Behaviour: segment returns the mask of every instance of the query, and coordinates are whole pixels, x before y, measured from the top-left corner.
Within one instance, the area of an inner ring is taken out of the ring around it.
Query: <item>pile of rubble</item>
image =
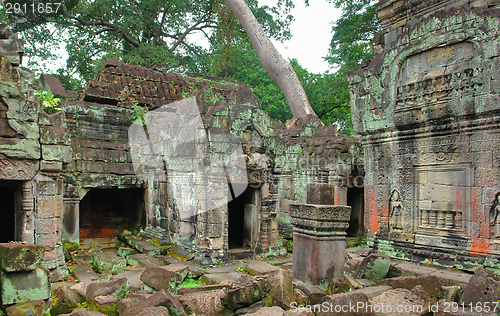
[[[346,276],[332,281],[326,289],[291,279],[292,257],[280,261],[248,260],[236,260],[227,265],[213,266],[196,266],[188,260],[166,254],[173,250],[131,235],[125,235],[120,242],[116,239],[86,240],[78,251],[68,254],[70,275],[65,281],[52,283],[50,296],[48,281],[29,285],[39,290],[29,292],[26,284],[18,288],[18,297],[6,292],[6,278],[12,279],[13,274],[33,274],[37,265],[43,256],[22,255],[37,253],[35,245],[16,245],[17,255],[4,246],[12,255],[2,255],[2,302],[6,315],[64,315],[79,316],[102,315],[113,316],[202,315],[212,316],[227,315],[269,315],[273,316],[353,315],[497,315],[493,311],[500,296],[500,277],[480,266],[473,275],[394,261],[385,256],[370,253],[367,248],[351,248],[346,254]],[[36,257],[28,267],[21,272],[18,263]],[[7,265],[8,259],[18,256],[16,271],[8,271],[14,264]],[[26,296],[32,293],[46,293],[45,296]]]

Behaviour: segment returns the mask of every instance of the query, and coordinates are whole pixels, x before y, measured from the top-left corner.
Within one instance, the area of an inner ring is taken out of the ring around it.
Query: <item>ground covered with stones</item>
[[[68,315],[75,316],[106,315],[110,316],[203,315],[211,316],[226,315],[299,315],[303,316],[320,315],[499,315],[493,311],[500,297],[500,277],[481,267],[477,269],[474,275],[470,274],[394,261],[383,255],[371,254],[367,247],[349,248],[346,253],[345,277],[331,281],[326,290],[291,278],[292,256],[275,260],[252,258],[233,261],[227,264],[204,266],[196,265],[189,261],[169,254],[172,249],[129,234],[116,238],[83,240],[80,249],[67,253],[69,276],[63,279],[52,273],[51,294],[49,299],[11,305],[5,309],[5,315]]]

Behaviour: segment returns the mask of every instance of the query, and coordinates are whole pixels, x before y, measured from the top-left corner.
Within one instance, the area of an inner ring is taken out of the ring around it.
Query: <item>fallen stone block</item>
[[[103,296],[99,296],[95,297],[93,301],[89,303],[87,308],[89,311],[93,311],[100,312],[105,315],[110,316],[119,316],[117,305],[118,300],[115,296],[111,295],[107,295]]]
[[[365,295],[369,298],[372,298],[377,296],[392,289],[393,288],[387,285],[378,285],[380,286],[365,287],[365,288],[354,291],[354,292],[359,293],[361,293]]]
[[[27,272],[21,272],[7,273],[2,271],[0,272],[1,302],[2,305],[7,305],[31,301],[43,300],[50,297],[50,288],[47,271],[41,268],[37,268],[36,270]]]
[[[86,297],[88,302],[92,301],[98,296],[102,296],[111,295],[115,296],[118,300],[126,297],[130,292],[130,285],[127,279],[121,278],[116,280],[99,282],[95,282],[88,285],[86,291]]]
[[[443,291],[443,297],[446,301],[453,302],[459,302],[462,295],[464,291],[464,289],[458,286],[444,286],[442,287]]]
[[[140,312],[149,307],[156,307],[161,306],[165,307],[169,310],[170,314],[174,315],[187,316],[183,306],[177,297],[170,294],[166,290],[161,290],[151,295],[147,294],[131,294],[125,299],[120,300],[117,305],[118,311],[120,316],[136,316]]]
[[[144,270],[145,269],[139,269],[141,270],[133,271],[126,271],[112,276],[111,279],[114,280],[122,278],[126,278],[127,279],[129,283],[131,288],[130,289],[131,292],[136,292],[144,288],[144,284],[142,280],[140,279],[141,275]]]
[[[82,263],[80,263],[76,265],[70,265],[69,268],[74,277],[81,282],[86,284],[90,284],[100,279],[99,275],[97,275],[90,264]]]
[[[164,266],[162,267],[153,267],[147,268],[141,275],[139,279],[149,286],[157,290],[161,290],[163,289],[173,293],[175,293],[177,286],[182,282],[183,278],[180,274],[167,268],[170,266]],[[187,276],[187,270],[185,274]]]
[[[376,314],[368,309],[358,308],[359,305],[364,307],[369,305],[369,299],[367,295],[363,293],[349,292],[351,293],[344,293],[334,294],[330,296],[325,297],[324,302],[320,305],[312,306],[318,309],[317,316],[345,315],[347,316],[370,315],[374,315]]]
[[[293,285],[291,276],[290,271],[278,269],[270,272],[265,275],[268,279],[268,283],[270,288],[268,295],[271,299],[271,304],[274,306],[278,306],[284,309],[290,309],[290,303],[294,300],[293,291]]]
[[[82,308],[72,312],[71,314],[61,314],[58,316],[108,316],[98,311],[87,311],[86,308]]]
[[[36,269],[36,267],[40,265],[44,257],[45,252],[45,248],[40,245],[13,243],[0,243],[0,269],[7,272],[31,271]]]
[[[328,294],[319,287],[315,285],[305,283],[297,280],[293,282],[294,287],[300,290],[306,295],[308,304],[311,305],[320,304],[324,299],[327,295]]]
[[[369,304],[366,308],[369,308],[375,312],[374,315],[380,316],[385,315],[399,315],[422,316],[430,315],[429,304],[425,300],[413,294],[408,289],[397,288],[399,289],[392,289],[370,299]]]
[[[136,316],[170,316],[168,309],[162,306],[158,306],[160,307],[150,307],[146,308],[137,314]]]
[[[497,302],[500,297],[500,276],[499,276],[483,267],[478,267],[473,275],[470,279],[468,284],[466,287],[461,299],[461,303],[468,304],[472,303],[473,304],[490,302]]]
[[[227,289],[231,286],[227,285],[217,284],[215,285],[206,285],[190,287],[182,287],[178,289],[178,295],[183,295],[201,292],[208,291],[223,289]]]
[[[6,308],[6,316],[42,316],[44,311],[45,303],[42,299],[35,301],[20,303],[10,306]]]
[[[182,283],[182,282],[188,275],[190,270],[188,265],[186,264],[180,263],[176,263],[174,264],[170,264],[166,266],[161,267],[163,268],[176,273],[180,275],[180,280],[179,278],[178,284]]]
[[[204,274],[201,278],[201,283],[208,285],[215,285],[219,284],[224,285],[230,285],[235,281],[243,275],[237,272],[232,272],[230,273],[212,273]]]
[[[87,284],[83,282],[79,282],[81,283],[74,284],[69,288],[77,294],[78,294],[81,300],[86,300],[86,292]]]
[[[234,311],[240,308],[249,306],[254,303],[263,299],[265,295],[269,294],[270,288],[266,278],[260,277],[252,278],[246,275],[243,275],[237,280],[232,284],[231,289],[227,290],[225,295],[222,301],[224,306]]]
[[[107,252],[95,253],[93,256],[93,266],[96,272],[101,273],[105,271],[110,271],[108,272],[116,273],[118,269],[127,265],[127,261],[124,257],[120,257],[113,251],[105,251]]]
[[[267,273],[271,271],[279,270],[279,268],[264,261],[250,261],[246,263],[245,267],[245,271],[249,274],[253,276],[261,275]]]
[[[440,280],[435,276],[428,275],[426,276],[404,277],[399,277],[381,280],[375,283],[378,285],[388,285],[394,288],[403,288],[408,290],[412,290],[416,285],[421,285],[423,290],[431,297],[438,298],[442,298],[442,284]]]
[[[70,288],[69,284],[62,284],[53,290],[51,306],[51,314],[56,315],[67,313],[70,313],[78,307],[81,302],[80,296]]]
[[[330,282],[328,286],[328,292],[332,294],[339,293],[344,293],[365,287],[361,283],[357,281],[352,277],[348,275],[344,275],[342,278],[337,278],[331,281]]]
[[[284,316],[315,316],[314,312],[311,311],[311,310],[303,308],[297,308],[297,309],[285,311]]]
[[[282,308],[275,306],[272,307],[262,307],[258,309],[259,310],[254,313],[246,314],[246,316],[281,316],[285,315],[285,311]]]
[[[233,315],[233,312],[224,306],[223,307],[221,299],[226,294],[221,288],[217,290],[205,291],[180,296],[180,301],[183,305],[185,310],[188,315],[221,316],[228,316]]]
[[[307,305],[308,303],[308,298],[303,291],[297,288],[294,288],[293,294],[294,296],[294,302],[295,302],[299,305]]]
[[[381,280],[385,278],[390,268],[391,264],[390,258],[386,256],[377,254],[370,254],[368,257],[364,258],[358,268],[355,278],[359,279],[363,278],[368,279],[373,281],[377,281]]]
[[[165,264],[163,260],[140,253],[141,254],[135,254],[128,257],[127,258],[127,264],[131,266],[138,266],[151,267],[164,266]]]

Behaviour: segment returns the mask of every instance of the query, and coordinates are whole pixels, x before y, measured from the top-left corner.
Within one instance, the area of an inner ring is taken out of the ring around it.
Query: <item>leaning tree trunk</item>
[[[261,26],[253,14],[244,0],[225,0],[226,5],[230,8],[244,28],[258,56],[271,79],[278,84],[284,94],[294,118],[308,121],[312,119],[319,121],[319,119],[309,103],[307,96],[291,64],[281,56],[264,32]]]

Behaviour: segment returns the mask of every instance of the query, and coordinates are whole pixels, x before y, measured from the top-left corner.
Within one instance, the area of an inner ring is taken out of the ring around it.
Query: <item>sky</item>
[[[306,7],[303,0],[295,0],[295,7],[290,13],[296,18],[290,27],[292,36],[291,40],[281,43],[273,41],[273,43],[280,53],[286,58],[296,58],[303,67],[312,73],[321,73],[327,71],[330,67],[328,63],[322,58],[328,55],[329,44],[332,37],[332,22],[339,18],[341,14],[341,9],[336,9],[333,4],[329,3],[325,0],[309,0],[310,5]],[[276,0],[259,0],[259,5],[275,6]]]

